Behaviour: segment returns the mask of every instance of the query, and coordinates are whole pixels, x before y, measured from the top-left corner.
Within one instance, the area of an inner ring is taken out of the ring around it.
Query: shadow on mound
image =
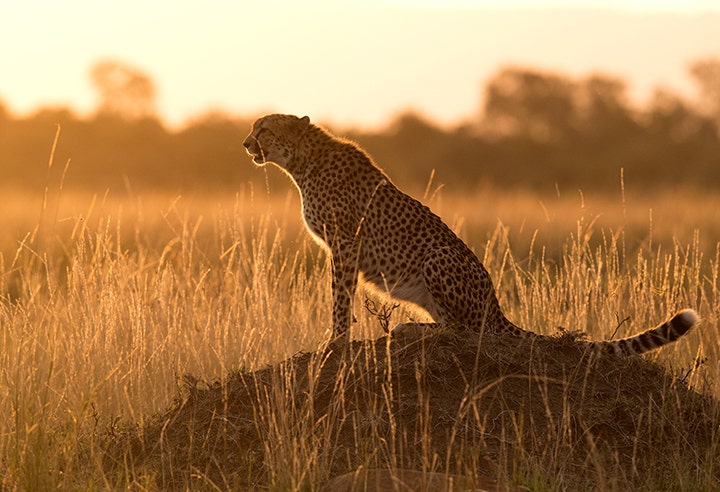
[[[379,340],[351,342],[343,351],[298,354],[282,363],[253,372],[231,374],[223,383],[201,384],[188,378],[185,389],[168,411],[154,417],[146,425],[110,442],[106,464],[121,472],[153,477],[156,486],[185,488],[194,483],[230,488],[318,489],[334,476],[362,468],[402,469],[496,478],[501,485],[519,484],[543,488],[597,486],[601,488],[694,489],[716,484],[720,474],[717,404],[708,397],[692,391],[658,365],[640,358],[618,358],[586,354],[571,334],[549,340],[519,340],[513,337],[462,333],[433,335],[411,341]]]

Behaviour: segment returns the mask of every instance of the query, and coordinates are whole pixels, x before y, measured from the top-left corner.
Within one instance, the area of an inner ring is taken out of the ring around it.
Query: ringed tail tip
[[[701,320],[698,315],[693,309],[684,309],[675,315],[674,318],[680,322],[689,329],[691,327]]]

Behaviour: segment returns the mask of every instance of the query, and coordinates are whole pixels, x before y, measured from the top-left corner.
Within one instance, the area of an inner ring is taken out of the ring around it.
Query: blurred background
[[[240,2],[213,0],[201,3],[128,0],[119,5],[81,0],[62,2],[31,0],[3,7],[0,32],[0,189],[31,192],[51,185],[116,193],[162,190],[175,194],[232,191],[251,181],[284,180],[280,174],[257,171],[246,157],[241,143],[255,117],[268,112],[302,113],[361,144],[402,188],[423,191],[433,170],[435,183],[452,184],[453,193],[474,193],[481,189],[526,190],[552,195],[579,190],[618,193],[622,176],[626,189],[640,191],[716,189],[720,183],[720,7],[717,0],[601,1],[331,0]],[[47,162],[59,127],[60,132],[51,166]]]

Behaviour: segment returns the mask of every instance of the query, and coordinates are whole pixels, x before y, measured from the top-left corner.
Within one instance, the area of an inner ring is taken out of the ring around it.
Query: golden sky
[[[556,70],[578,77],[595,70],[627,78],[634,98],[645,98],[658,84],[690,95],[691,85],[685,71],[690,60],[711,56],[720,57],[720,0],[605,0],[601,1],[457,0],[246,0],[168,1],[28,0],[5,3],[0,18],[0,100],[13,112],[24,114],[40,106],[71,106],[81,113],[91,111],[96,102],[88,74],[91,64],[102,59],[117,59],[140,68],[157,83],[159,114],[174,124],[212,108],[245,115],[274,111],[309,114],[313,119],[344,125],[372,126],[385,124],[396,112],[411,108],[443,123],[456,123],[477,113],[482,83],[503,65],[512,64]]]

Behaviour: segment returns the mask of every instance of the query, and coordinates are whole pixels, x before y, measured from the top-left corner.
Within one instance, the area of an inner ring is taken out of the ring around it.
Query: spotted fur
[[[439,217],[418,201],[400,191],[366,153],[355,144],[332,135],[318,126],[311,124],[308,117],[273,114],[258,119],[243,144],[256,164],[274,163],[286,172],[296,184],[301,194],[303,217],[308,230],[328,249],[332,260],[333,332],[335,337],[346,336],[352,320],[352,307],[359,275],[366,281],[394,298],[420,306],[431,315],[435,323],[399,325],[392,334],[440,326],[513,333],[518,336],[539,336],[519,328],[507,319],[500,308],[490,276],[476,255]],[[684,310],[659,326],[627,339],[615,341],[587,342],[594,349],[616,354],[640,354],[674,341],[688,331],[699,320],[693,310]]]

